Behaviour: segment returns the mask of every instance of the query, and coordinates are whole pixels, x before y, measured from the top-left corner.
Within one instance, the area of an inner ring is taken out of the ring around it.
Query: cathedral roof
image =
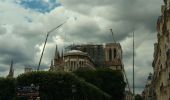
[[[79,50],[70,50],[72,51],[68,51],[65,55],[86,55],[88,54]]]

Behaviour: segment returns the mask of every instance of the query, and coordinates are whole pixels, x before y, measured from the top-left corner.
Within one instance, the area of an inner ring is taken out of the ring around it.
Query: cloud
[[[5,28],[2,26],[0,26],[0,35],[5,34],[7,32],[6,28]]]

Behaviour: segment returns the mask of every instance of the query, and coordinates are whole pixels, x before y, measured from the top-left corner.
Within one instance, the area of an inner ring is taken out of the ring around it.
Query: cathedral
[[[65,52],[60,53],[57,46],[56,47],[54,59],[51,62],[50,71],[64,71],[68,72],[70,71],[74,71],[80,68],[87,68],[93,70],[94,70],[97,68],[101,68],[108,67],[114,70],[121,70],[123,69],[122,54],[122,49],[120,43],[107,43],[105,44],[91,44],[75,45],[71,45],[65,48]]]

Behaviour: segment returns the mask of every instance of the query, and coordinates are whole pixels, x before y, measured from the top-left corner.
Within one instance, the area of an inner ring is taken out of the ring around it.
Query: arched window
[[[112,61],[112,49],[110,47],[109,52],[109,61]]]

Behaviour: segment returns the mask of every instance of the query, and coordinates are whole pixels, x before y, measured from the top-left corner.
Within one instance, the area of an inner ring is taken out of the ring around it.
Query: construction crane
[[[124,68],[123,66],[123,73],[125,78],[126,84],[127,82],[128,91],[131,92],[131,91],[128,79]]]
[[[112,34],[112,37],[115,44],[116,42],[114,38],[113,31],[111,28],[110,30]]]
[[[123,74],[125,78],[125,80],[127,84],[128,91],[131,92],[131,91],[128,79],[125,71],[124,66],[123,67]],[[114,43],[116,43],[116,39],[115,41],[113,31],[111,28],[110,30],[112,34],[112,36]]]
[[[51,33],[59,28],[64,25],[67,21],[67,19],[65,22],[61,24],[47,32],[47,34],[43,48],[40,58],[39,63],[37,69],[37,71],[39,71],[41,63],[41,62],[44,52],[47,41],[48,38],[50,34]]]

